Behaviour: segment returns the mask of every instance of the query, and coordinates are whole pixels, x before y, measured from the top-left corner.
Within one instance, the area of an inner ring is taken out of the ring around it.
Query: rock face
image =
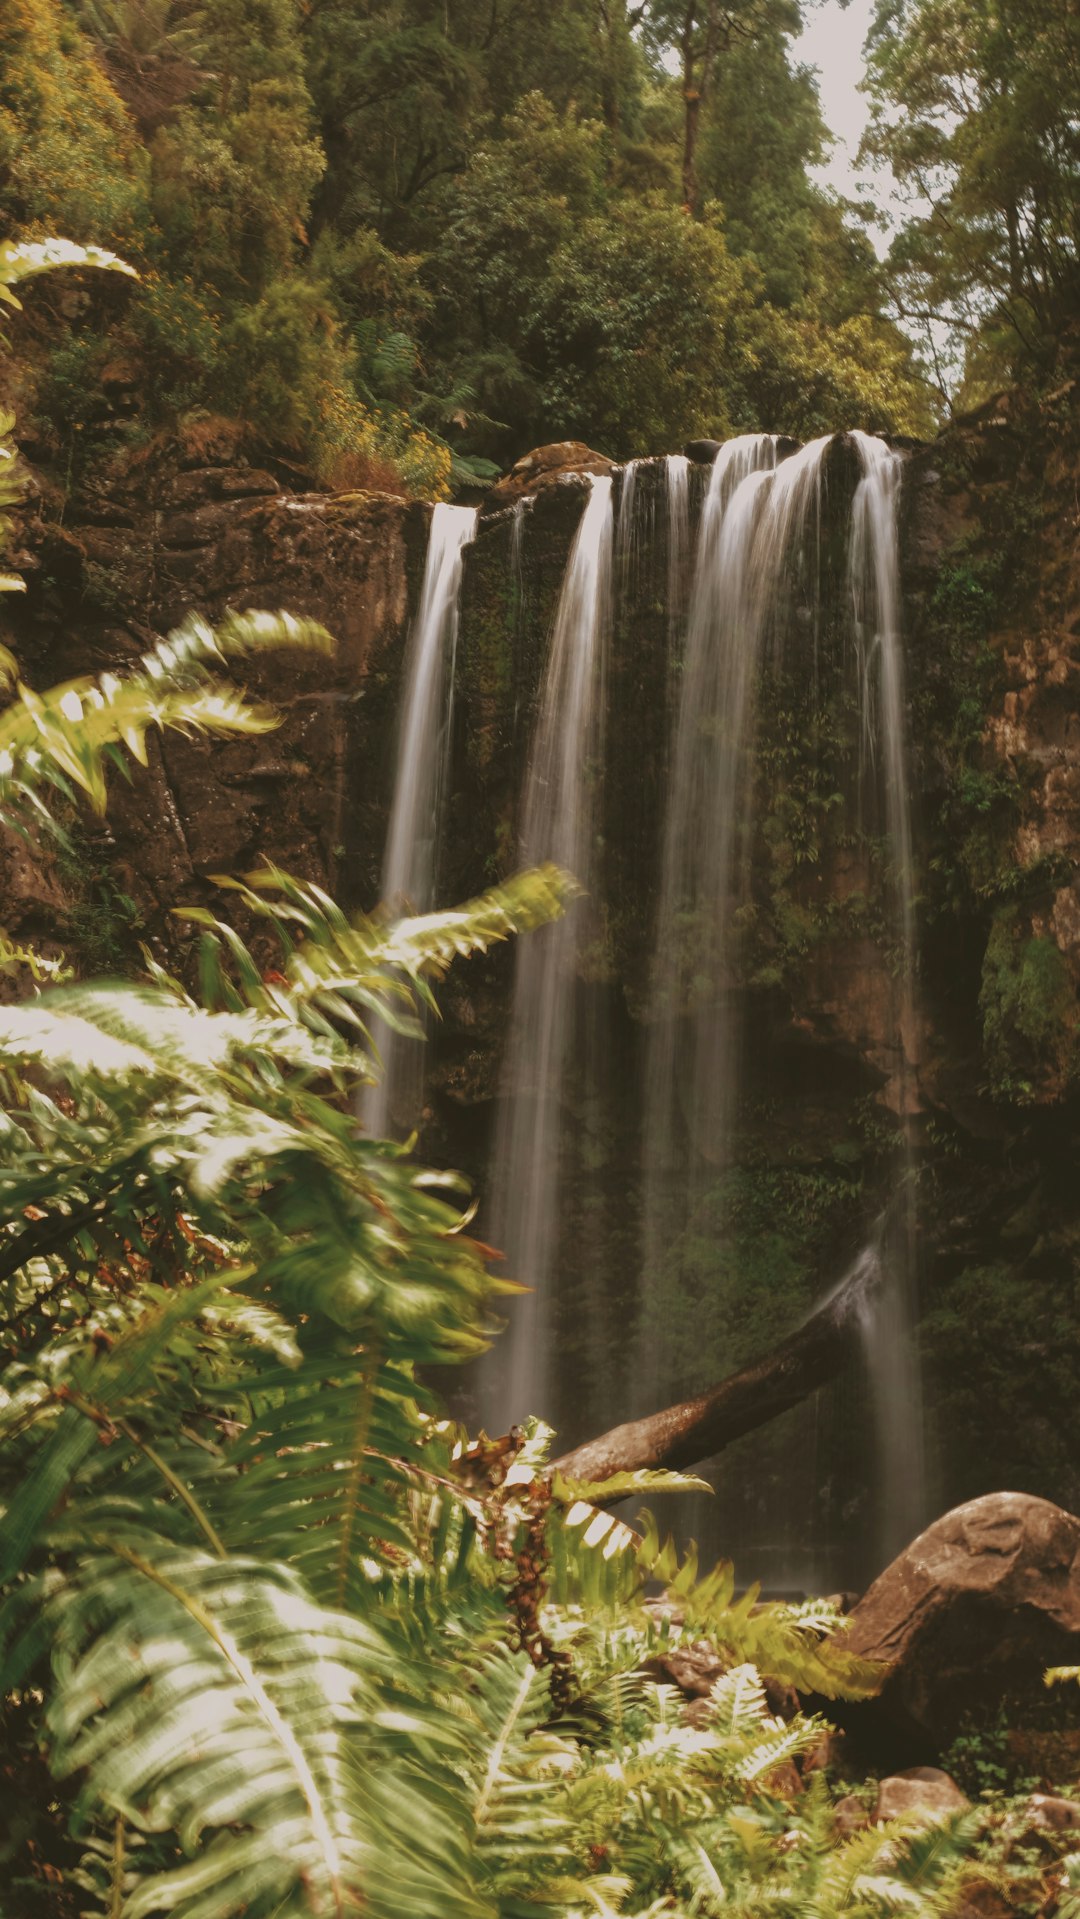
[[[186,941],[171,908],[214,899],[206,875],[253,865],[266,856],[325,886],[348,903],[374,900],[393,775],[394,731],[404,638],[422,564],[429,509],[377,494],[290,494],[275,475],[245,460],[240,432],[229,423],[209,421],[148,455],[107,498],[83,499],[62,529],[43,522],[26,530],[28,590],[15,633],[21,673],[32,686],[126,665],[193,608],[214,618],[227,607],[282,608],[322,620],[338,642],[332,657],[278,654],[236,668],[251,697],[270,701],[283,718],[280,729],[262,738],[224,741],[151,734],[148,768],[133,767],[131,783],[113,778],[107,823],[88,823],[77,861],[62,868],[30,859],[21,841],[0,841],[0,885],[8,931],[72,944],[95,967],[137,964],[136,939],[143,938],[170,964],[182,961]]]
[[[1037,1698],[1046,1665],[1075,1663],[1080,1653],[1080,1519],[1039,1498],[1000,1492],[966,1503],[935,1522],[880,1575],[853,1611],[842,1643],[848,1651],[889,1664],[892,1670],[881,1695],[884,1708],[938,1743],[950,1738],[970,1708],[986,1711],[1013,1688]]]

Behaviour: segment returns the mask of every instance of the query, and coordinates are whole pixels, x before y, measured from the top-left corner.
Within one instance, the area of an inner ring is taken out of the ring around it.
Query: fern
[[[53,794],[71,803],[79,792],[101,813],[106,805],[106,770],[121,747],[146,764],[145,734],[153,727],[226,734],[265,732],[278,723],[268,711],[249,706],[237,691],[208,671],[232,657],[289,645],[326,650],[332,643],[322,627],[286,614],[230,613],[216,629],[194,614],[143,658],[138,667],[122,677],[107,672],[96,680],[77,679],[40,694],[20,685],[14,700],[0,716],[0,821],[25,830],[29,820],[55,834],[61,831],[51,804]]]
[[[521,876],[457,910],[397,921],[346,915],[321,890],[270,867],[222,885],[280,946],[268,971],[226,920],[203,910],[197,991],[150,962],[141,986],[33,979],[30,998],[0,1009],[0,1440],[0,1693],[27,1715],[55,1779],[63,1889],[107,1919],[318,1919],[360,1911],[376,1919],[579,1919],[579,1915],[809,1919],[939,1911],[966,1837],[892,1826],[836,1845],[827,1788],[813,1784],[793,1806],[780,1788],[821,1725],[769,1714],[764,1679],[775,1675],[818,1691],[869,1688],[877,1676],[822,1645],[832,1614],[761,1606],[725,1564],[702,1576],[646,1523],[639,1533],[595,1503],[653,1487],[649,1475],[583,1488],[549,1473],[549,1430],[530,1420],[512,1442],[470,1442],[442,1417],[425,1378],[485,1347],[496,1292],[459,1183],[360,1129],[355,1094],[379,1069],[369,1030],[374,1016],[411,1028],[452,961],[555,916],[575,889],[555,868]],[[205,723],[213,669],[230,652],[322,635],[266,616],[238,616],[217,633],[193,620],[122,683],[80,682],[46,697],[21,694],[3,721],[14,801],[104,803],[110,756],[144,749],[148,725]],[[690,1724],[681,1694],[651,1676],[658,1653],[705,1637],[723,1666],[711,1698]]]

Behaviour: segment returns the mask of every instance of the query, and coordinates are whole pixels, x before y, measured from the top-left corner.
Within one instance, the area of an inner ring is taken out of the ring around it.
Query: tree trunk
[[[683,203],[686,211],[693,213],[696,196],[696,147],[700,110],[700,95],[696,74],[697,49],[695,40],[696,14],[696,0],[689,0],[684,14],[681,41],[682,90],[684,101],[684,143],[681,174]]]
[[[618,1473],[644,1469],[684,1469],[721,1451],[734,1440],[776,1418],[842,1371],[859,1347],[859,1317],[880,1286],[885,1275],[878,1246],[870,1246],[860,1256],[843,1280],[806,1322],[775,1349],[697,1397],[620,1426],[580,1446],[553,1463],[564,1477],[583,1482],[600,1482]]]

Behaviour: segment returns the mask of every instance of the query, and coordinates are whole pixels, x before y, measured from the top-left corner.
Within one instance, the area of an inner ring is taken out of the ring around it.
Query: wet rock
[[[487,500],[490,505],[504,505],[557,484],[561,476],[571,473],[604,475],[612,472],[614,462],[578,441],[564,441],[533,449],[516,462],[512,469],[489,489]]]
[[[882,1706],[903,1722],[939,1741],[952,1736],[967,1712],[990,1713],[1010,1690],[1038,1697],[1046,1665],[1075,1663],[1080,1646],[1080,1519],[1044,1500],[1023,1494],[997,1493],[965,1503],[934,1523],[881,1574],[852,1612],[843,1640],[845,1650],[892,1666],[881,1695]]]
[[[680,1723],[698,1731],[708,1730],[713,1720],[713,1710],[710,1700],[705,1697],[694,1697],[687,1701],[680,1715]]]
[[[649,1666],[657,1676],[675,1685],[690,1698],[708,1698],[715,1684],[729,1668],[730,1662],[721,1658],[714,1647],[705,1640],[682,1645],[658,1656]]]
[[[834,1825],[838,1837],[844,1839],[865,1828],[871,1823],[870,1814],[863,1800],[854,1794],[848,1794],[835,1803],[833,1810]]]
[[[882,1821],[906,1815],[916,1814],[935,1819],[944,1819],[967,1808],[970,1802],[948,1774],[936,1768],[916,1767],[882,1779],[874,1812],[874,1821]]]

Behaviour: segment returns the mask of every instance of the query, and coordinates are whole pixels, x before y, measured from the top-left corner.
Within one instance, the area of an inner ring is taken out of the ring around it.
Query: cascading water
[[[484,1400],[488,1421],[508,1422],[548,1410],[552,1304],[550,1294],[559,1212],[558,1180],[564,1075],[574,1027],[575,971],[588,902],[580,900],[562,920],[521,942],[516,952],[513,1002],[492,1180],[492,1234],[506,1256],[506,1272],[532,1290],[514,1306],[510,1327],[489,1371]],[[612,478],[590,476],[587,502],[571,550],[554,621],[525,782],[521,838],[521,864],[553,860],[571,872],[587,891],[594,881],[594,785],[598,776],[604,707],[605,650],[610,616],[613,526]]]
[[[861,1377],[832,1387],[754,1440],[754,1458],[725,1457],[711,1510],[669,1512],[778,1590],[847,1582],[868,1572],[872,1511],[887,1510],[892,1545],[924,1519],[918,1371],[914,1355],[913,1183],[901,1164],[879,1225],[869,1226],[858,1170],[880,1072],[891,1111],[913,1109],[915,943],[897,552],[898,457],[867,435],[820,439],[805,447],[760,434],[724,446],[709,474],[679,455],[583,480],[587,495],[558,592],[542,680],[522,604],[547,605],[568,494],[539,494],[525,561],[526,506],[485,521],[486,555],[468,577],[478,594],[502,539],[512,578],[506,603],[508,724],[516,735],[528,701],[536,710],[520,807],[519,863],[556,859],[587,889],[563,921],[520,942],[482,1232],[504,1250],[506,1274],[531,1289],[508,1308],[509,1329],[476,1378],[474,1412],[494,1431],[535,1412],[554,1421],[565,1444],[695,1391],[793,1330],[861,1227],[870,1243],[857,1263],[873,1408]],[[811,1229],[796,1210],[774,1221],[762,1204],[801,1205],[816,1180],[847,1209],[839,1228]],[[805,1099],[825,1117],[823,1145],[794,1135],[791,1116]],[[490,761],[463,756],[459,768],[484,799]],[[891,935],[868,930],[867,906],[885,895]],[[416,877],[392,878],[388,845],[387,889],[425,901]],[[452,654],[454,608],[443,614],[443,652]],[[655,923],[651,968],[641,934]]]
[[[684,455],[669,455],[665,460],[668,558],[667,573],[667,600],[669,655],[673,652],[679,622],[685,609],[690,540],[689,459]]]
[[[862,1321],[871,1378],[881,1454],[883,1549],[889,1555],[917,1532],[927,1518],[926,1468],[920,1371],[916,1343],[917,1312],[915,1182],[909,1123],[915,1097],[910,1064],[916,1053],[915,936],[911,816],[906,743],[907,730],[899,573],[898,508],[903,458],[879,440],[858,431],[851,436],[857,448],[862,475],[854,495],[849,570],[860,678],[864,749],[868,770],[880,774],[885,829],[891,862],[891,890],[897,945],[896,1018],[897,1064],[891,1098],[902,1128],[900,1189],[882,1245],[890,1280]]]
[[[428,911],[434,903],[441,799],[450,738],[459,599],[465,548],[476,532],[477,510],[439,503],[433,510],[419,608],[409,636],[404,665],[404,692],[394,793],[382,873],[382,898],[392,910]],[[382,1136],[392,1127],[407,1134],[419,1117],[423,1055],[418,1043],[384,1026],[378,1037],[383,1069],[379,1082],[368,1090],[360,1110],[364,1124],[373,1135]]]
[[[826,438],[813,442],[777,465],[777,439],[763,434],[731,441],[718,453],[702,515],[667,810],[657,926],[653,1005],[646,1068],[641,1378],[656,1392],[677,1388],[663,1347],[665,1268],[676,1226],[691,1222],[702,1192],[716,1181],[727,1160],[737,1084],[737,1026],[731,1001],[732,921],[739,902],[743,847],[751,815],[753,702],[756,669],[778,593],[819,493]]]

